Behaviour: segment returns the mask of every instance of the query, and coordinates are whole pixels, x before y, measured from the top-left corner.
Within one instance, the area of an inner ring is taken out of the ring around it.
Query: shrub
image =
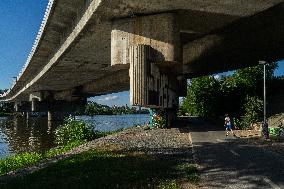
[[[244,111],[245,113],[243,117],[242,116],[241,125],[242,129],[246,129],[250,127],[251,125],[252,124],[257,122],[260,120],[263,106],[263,101],[261,100],[256,96],[247,96],[245,102],[244,107]]]
[[[177,182],[176,180],[172,180],[166,179],[168,180],[162,180],[159,184],[157,188],[160,189],[181,189],[181,188]]]
[[[55,143],[60,146],[69,145],[67,144],[76,143],[83,143],[93,139],[94,137],[94,133],[92,128],[82,121],[75,120],[74,118],[70,117],[66,120],[66,123],[61,126],[56,130],[55,135]]]
[[[194,165],[191,165],[187,166],[185,170],[187,179],[192,183],[197,183],[200,179],[200,175],[198,171],[197,167],[193,166]]]
[[[156,128],[164,128],[166,125],[166,119],[164,114],[166,113],[161,111],[159,112],[155,112],[153,115],[153,127]]]

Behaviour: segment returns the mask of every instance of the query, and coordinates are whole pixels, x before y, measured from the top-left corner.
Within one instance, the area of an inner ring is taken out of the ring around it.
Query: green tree
[[[244,110],[244,115],[241,120],[241,124],[242,128],[249,128],[252,123],[255,123],[261,120],[261,116],[263,107],[263,102],[259,97],[255,96],[247,96],[245,102],[243,106]]]
[[[208,76],[192,79],[188,86],[188,94],[184,99],[180,107],[180,114],[184,114],[189,113],[190,115],[194,115],[202,117],[216,117],[224,115],[225,113],[229,113],[234,116],[247,116],[246,120],[254,121],[258,118],[261,111],[256,110],[260,105],[260,101],[263,95],[263,68],[262,64],[257,66],[236,70],[231,76],[224,76],[216,80],[213,76]],[[276,62],[267,66],[267,80],[270,84],[273,80],[273,74],[277,66]],[[248,113],[253,109],[254,110],[252,114]]]
[[[203,117],[212,117],[216,116],[216,106],[218,106],[218,102],[219,100],[220,99],[216,98],[220,92],[220,85],[219,81],[212,76],[206,76],[204,77],[196,78],[192,80],[189,84],[188,89],[188,94],[186,98],[185,98],[182,106],[183,110],[183,112],[188,112],[189,114],[198,116]]]

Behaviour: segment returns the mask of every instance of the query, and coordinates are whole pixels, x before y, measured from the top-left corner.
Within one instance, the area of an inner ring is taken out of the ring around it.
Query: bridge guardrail
[[[43,33],[49,17],[52,8],[55,0],[49,0],[43,19],[39,30],[34,43],[26,61],[24,65],[16,79],[12,85],[12,86],[7,92],[2,95],[5,96],[10,93],[11,89],[15,86],[17,82],[23,74],[27,68],[35,53],[38,46]],[[61,34],[61,37],[60,42],[57,48],[55,48],[54,52],[49,55],[47,59],[47,61],[51,61],[50,60],[58,50],[59,50],[70,35],[77,25],[82,18],[84,14],[89,7],[93,0],[83,0],[85,1],[83,5],[77,9],[75,18],[73,20],[70,27]]]

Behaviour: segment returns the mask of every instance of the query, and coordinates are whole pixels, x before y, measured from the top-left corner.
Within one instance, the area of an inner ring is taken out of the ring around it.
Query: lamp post
[[[269,137],[269,131],[267,122],[266,117],[266,68],[267,62],[265,61],[259,61],[259,64],[263,65],[263,82],[264,86],[263,93],[263,99],[264,103],[263,108],[263,133],[265,136],[267,140]]]
[[[263,65],[263,85],[264,83],[263,87],[264,85],[263,92],[263,102],[264,100],[263,104],[264,102],[263,111],[263,122],[266,123],[266,66],[267,62],[265,61],[259,61],[259,64]]]

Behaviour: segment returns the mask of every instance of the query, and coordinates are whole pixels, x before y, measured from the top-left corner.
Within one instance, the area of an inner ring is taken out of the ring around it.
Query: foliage
[[[186,169],[178,169],[178,167],[183,167],[184,162],[179,160],[183,157],[181,156],[173,156],[169,155],[161,156],[153,156],[136,153],[126,152],[122,153],[118,152],[94,150],[90,150],[80,154],[74,155],[68,158],[61,160],[50,166],[23,177],[19,177],[9,180],[5,183],[0,183],[0,188],[71,188],[142,188],[155,188],[176,189],[180,188],[178,181],[187,177]],[[190,174],[196,174],[196,170],[192,169],[193,170],[188,170]]]
[[[215,113],[214,109],[218,104],[216,100],[216,96],[217,98],[220,89],[220,85],[218,81],[212,76],[207,76],[198,78],[192,80],[188,88],[188,94],[184,101],[182,105],[183,112],[188,112],[189,114],[198,116],[203,117],[209,117],[216,116]]]
[[[39,153],[33,152],[28,152],[24,153],[16,155],[3,159],[0,160],[0,175],[6,174],[7,172],[16,170],[23,167],[32,165],[37,162],[41,159],[41,155]]]
[[[162,180],[158,186],[157,188],[160,189],[181,189],[181,188],[177,182],[176,180]]]
[[[165,116],[164,116],[162,112],[157,112],[153,114],[153,126],[156,128],[164,128],[166,124]]]
[[[7,102],[0,102],[0,116],[6,116],[11,114],[14,110],[13,103]]]
[[[137,109],[133,107],[131,108],[126,105],[126,106],[119,107],[117,106],[111,107],[104,105],[99,104],[95,102],[89,101],[86,106],[84,114],[89,116],[100,115],[113,115],[130,114],[147,114],[149,113],[148,110],[137,110]]]
[[[262,64],[257,66],[237,70],[231,76],[222,76],[220,77],[208,76],[192,79],[188,86],[188,93],[181,105],[179,113],[183,115],[187,114],[207,118],[216,118],[222,116],[226,113],[228,113],[233,117],[237,117],[236,123],[246,128],[249,124],[249,122],[258,120],[261,113],[260,107],[261,105],[260,100],[263,95],[263,68]],[[277,67],[276,62],[267,66],[267,78],[268,86],[272,87],[276,80],[273,75],[274,71]],[[277,81],[279,87],[281,84],[279,77]],[[240,117],[243,117],[240,124],[238,121]]]
[[[7,102],[0,102],[0,116],[7,116],[11,114],[14,110],[14,108],[13,103]],[[7,91],[7,89],[3,90],[0,89],[0,94],[2,94]]]
[[[263,106],[263,101],[258,98],[257,96],[252,96],[254,97],[247,96],[244,105],[244,116],[243,116],[241,121],[241,125],[243,129],[248,128],[250,127],[252,123],[256,123],[256,122],[260,121],[261,117],[260,116],[262,112]]]
[[[192,183],[197,183],[200,179],[200,175],[198,171],[196,166],[190,165],[188,167],[187,165],[185,170],[188,181],[190,181]]]
[[[234,122],[232,122],[234,127],[236,128],[234,129],[241,129],[242,127],[242,123],[240,119],[235,117],[233,117],[232,121]]]
[[[69,151],[74,148],[77,147],[82,144],[82,142],[76,141],[77,142],[68,143],[67,145],[56,147],[58,148],[53,148],[48,150],[42,154],[42,156],[45,160],[45,158],[50,158],[64,153]]]
[[[236,81],[238,87],[242,87],[242,92],[248,95],[258,95],[262,94],[263,84],[263,66],[261,65],[257,65],[259,66],[250,67],[242,69],[237,70],[233,75]],[[271,82],[273,78],[273,74],[278,65],[275,63],[273,63],[266,66],[266,78],[268,82]]]
[[[67,145],[71,143],[83,143],[94,138],[94,134],[93,129],[84,122],[82,121],[78,121],[71,117],[69,117],[66,121],[66,123],[56,129],[55,135],[56,139],[55,140],[56,144],[60,146]]]

